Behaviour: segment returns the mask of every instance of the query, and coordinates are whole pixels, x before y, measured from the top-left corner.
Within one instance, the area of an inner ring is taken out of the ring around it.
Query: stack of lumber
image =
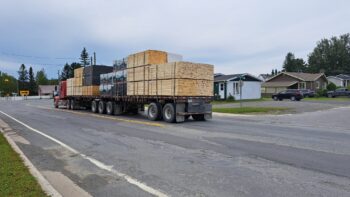
[[[83,86],[82,89],[82,95],[85,96],[98,96],[100,95],[99,86]]]
[[[83,94],[83,72],[84,68],[82,67],[80,68],[74,69],[74,78],[67,79],[67,96],[82,96]]]
[[[127,95],[164,96],[213,96],[213,65],[187,62],[171,62],[169,63],[144,65],[140,66],[128,67],[127,86]]]

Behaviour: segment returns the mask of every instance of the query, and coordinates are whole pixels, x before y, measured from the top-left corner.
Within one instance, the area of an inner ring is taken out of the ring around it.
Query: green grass
[[[213,104],[220,104],[235,103],[240,103],[240,101],[238,100],[217,100],[210,102]],[[263,98],[259,99],[252,99],[242,100],[243,104],[245,102],[255,102],[264,101],[268,101],[272,99],[270,98]]]
[[[47,196],[42,190],[40,186],[37,182],[35,178],[31,175],[28,169],[23,162],[19,156],[11,147],[8,143],[4,136],[0,132],[0,196],[31,196],[36,197]]]
[[[302,100],[309,101],[350,101],[350,98],[348,97],[338,97],[334,98],[322,97],[314,97],[310,98],[305,98]]]
[[[279,113],[288,109],[290,108],[278,107],[243,107],[241,108],[213,108],[212,111],[215,112],[224,113],[241,114],[258,113]]]

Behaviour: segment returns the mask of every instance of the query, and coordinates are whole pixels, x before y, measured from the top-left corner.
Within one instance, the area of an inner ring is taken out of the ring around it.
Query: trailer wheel
[[[71,103],[70,105],[71,100],[67,100],[66,105],[68,110],[69,109],[70,111],[71,107]]]
[[[106,112],[106,103],[104,101],[100,101],[98,105],[98,112],[101,114],[105,114]]]
[[[161,105],[158,103],[152,103],[148,106],[147,115],[148,119],[153,121],[161,119],[161,112],[162,114]]]
[[[113,106],[113,102],[109,101],[108,101],[106,105],[106,113],[109,115],[113,115],[114,113]]]
[[[96,100],[92,101],[91,106],[91,110],[93,113],[97,113],[98,111],[98,101],[94,101]]]
[[[163,108],[163,118],[166,122],[173,123],[176,121],[176,111],[173,103],[167,103]]]
[[[114,106],[114,115],[121,115],[123,112],[122,105],[117,103],[115,103]]]
[[[192,118],[197,121],[204,121],[205,120],[204,115],[205,114],[196,114],[192,115]]]

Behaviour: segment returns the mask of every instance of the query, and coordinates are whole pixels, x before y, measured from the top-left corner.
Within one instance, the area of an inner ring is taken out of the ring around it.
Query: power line
[[[5,52],[1,52],[3,55],[8,56],[19,57],[26,58],[41,59],[52,59],[67,60],[77,60],[80,58],[66,57],[51,57],[39,56],[25,55],[21,54],[9,53]]]

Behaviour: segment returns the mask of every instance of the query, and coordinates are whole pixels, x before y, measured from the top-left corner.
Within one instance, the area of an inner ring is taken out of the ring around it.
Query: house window
[[[220,90],[223,91],[224,89],[224,84],[220,84]]]
[[[240,89],[239,82],[234,82],[233,85],[233,94],[240,94]]]
[[[316,87],[314,88],[319,89],[320,87],[320,82],[318,81],[316,81]]]
[[[300,82],[299,85],[299,89],[306,89],[306,83],[304,82]]]

